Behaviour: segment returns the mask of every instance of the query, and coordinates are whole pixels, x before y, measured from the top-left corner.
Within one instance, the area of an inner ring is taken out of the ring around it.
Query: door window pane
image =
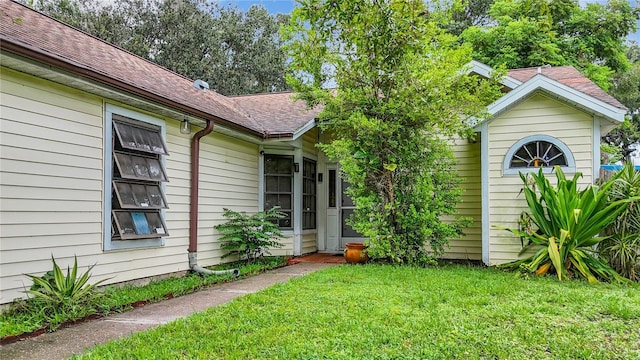
[[[328,207],[333,208],[337,207],[336,206],[336,170],[329,170],[328,197]]]

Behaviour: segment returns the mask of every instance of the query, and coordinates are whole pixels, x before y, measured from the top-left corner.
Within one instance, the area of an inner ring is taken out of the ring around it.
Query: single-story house
[[[316,125],[317,111],[307,110],[304,103],[292,101],[290,93],[282,93],[227,97],[206,89],[204,82],[188,79],[12,1],[0,0],[0,305],[15,300],[31,282],[23,274],[41,274],[50,269],[52,254],[63,267],[73,262],[74,254],[82,268],[94,264],[93,280],[108,279],[109,284],[185,271],[222,262],[218,234],[213,226],[224,221],[223,208],[252,213],[277,204],[288,214],[279,224],[287,236],[283,248],[272,250],[273,255],[298,255],[315,252],[340,252],[347,241],[364,240],[343,222],[353,210],[353,203],[344,195],[338,165],[329,161],[315,146],[325,138]],[[464,238],[453,241],[446,257],[482,260],[487,266],[515,259],[521,242],[507,232],[491,229],[493,224],[514,226],[524,202],[518,195],[521,187],[518,171],[559,165],[569,172],[583,172],[582,184],[592,184],[598,175],[600,136],[624,119],[625,107],[571,67],[514,69],[503,80],[505,95],[488,107],[494,118],[478,125],[476,142],[455,141],[455,149],[465,191],[459,212],[475,219]],[[468,71],[479,76],[488,76],[492,69],[474,61]]]

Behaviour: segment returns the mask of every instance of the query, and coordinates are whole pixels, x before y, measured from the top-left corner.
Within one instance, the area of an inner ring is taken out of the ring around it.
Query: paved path
[[[256,292],[277,283],[285,282],[294,277],[301,276],[336,264],[303,262],[271,271],[249,278],[208,288],[195,293],[152,304],[123,313],[83,323],[33,338],[0,347],[0,360],[11,359],[45,360],[66,359],[74,354],[78,354],[96,345],[133,334],[204,310],[210,307],[225,303],[243,295]]]

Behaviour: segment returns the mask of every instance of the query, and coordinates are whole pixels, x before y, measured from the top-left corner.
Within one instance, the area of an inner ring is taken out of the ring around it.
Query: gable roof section
[[[482,76],[486,78],[490,78],[493,72],[493,68],[478,61],[473,60],[467,65],[469,66],[468,73],[474,73]],[[522,84],[522,81],[508,75],[502,78],[501,83],[509,89],[513,89]]]
[[[293,92],[282,92],[280,93],[273,93],[250,95],[231,97],[234,102],[246,110],[250,115],[256,121],[262,124],[263,128],[267,129],[266,138],[293,137],[294,139],[314,126],[316,118],[322,108],[307,109],[305,101],[299,100],[295,100]]]
[[[559,82],[541,74],[537,74],[493,103],[488,106],[489,113],[495,116],[510,108],[516,104],[527,98],[536,92],[541,92],[575,106],[589,113],[599,115],[613,122],[623,122],[627,110],[623,105],[615,106],[591,95]]]
[[[558,82],[601,101],[609,104],[617,108],[627,110],[625,106],[603,90],[572,66],[560,66],[556,67],[544,66],[542,67],[526,68],[510,70],[508,73],[509,77],[516,79],[522,82],[526,82],[535,76],[539,74],[543,75]]]
[[[261,123],[256,121],[233,101],[229,98],[212,91],[203,92],[194,88],[191,80],[135,55],[62,23],[15,2],[7,0],[0,0],[2,7],[0,13],[0,48],[5,51],[41,62],[59,69],[71,72],[93,81],[177,110],[193,116],[216,121],[218,123],[262,138],[265,132]]]

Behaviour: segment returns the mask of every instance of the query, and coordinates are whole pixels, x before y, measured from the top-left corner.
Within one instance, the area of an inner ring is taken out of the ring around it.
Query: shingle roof
[[[174,108],[198,117],[209,118],[238,129],[262,137],[289,137],[315,119],[321,108],[308,110],[304,101],[292,101],[292,93],[277,93],[227,97],[212,91],[202,92],[194,88],[191,80],[126,51],[10,0],[0,0],[0,46],[2,50],[33,58],[130,93]],[[571,66],[512,69],[507,74],[517,80],[525,82],[541,72],[541,74],[620,109],[627,110],[621,103],[609,95]]]
[[[3,51],[12,45],[31,51],[43,57],[73,66],[81,74],[90,78],[108,80],[137,91],[137,95],[151,96],[186,106],[195,112],[221,119],[246,130],[260,134],[264,132],[262,126],[255,121],[229,98],[212,91],[203,92],[193,88],[193,81],[162,67],[35,11],[27,7],[9,0],[0,0],[1,7],[0,18],[0,39]]]
[[[294,100],[292,91],[279,93],[260,94],[232,97],[231,99],[248,112],[254,120],[262,124],[263,128],[267,129],[268,136],[287,135],[293,135],[295,131],[314,120],[320,111],[320,107],[313,109],[307,109],[305,101],[299,100]]]
[[[560,83],[607,103],[617,108],[626,110],[627,108],[617,100],[603,90],[573,67],[570,66],[546,67],[538,67],[517,69],[509,70],[508,75],[520,81],[525,82],[538,74],[541,74]]]

